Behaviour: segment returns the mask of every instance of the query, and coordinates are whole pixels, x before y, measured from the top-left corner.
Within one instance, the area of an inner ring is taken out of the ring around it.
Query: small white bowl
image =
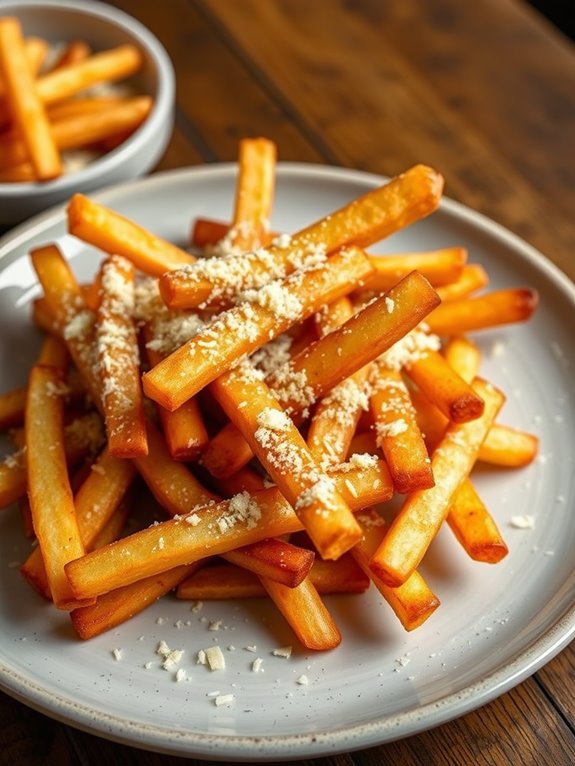
[[[69,0],[1,0],[0,5],[0,16],[14,16],[20,20],[25,35],[37,35],[55,44],[82,38],[96,51],[109,49],[127,43],[135,44],[143,54],[144,62],[141,71],[132,78],[138,93],[150,95],[154,98],[154,106],[144,123],[118,147],[90,163],[80,170],[66,174],[52,181],[37,183],[26,182],[12,183],[0,183],[0,226],[13,225],[68,199],[76,192],[87,192],[144,175],[155,166],[165,150],[173,132],[175,95],[175,77],[171,62],[164,48],[148,29],[135,19],[111,6],[100,2]]]

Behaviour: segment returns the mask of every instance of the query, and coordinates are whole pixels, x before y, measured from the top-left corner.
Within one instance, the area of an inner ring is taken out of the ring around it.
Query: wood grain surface
[[[446,176],[446,194],[491,217],[528,241],[575,280],[574,190],[575,186],[575,52],[574,45],[528,4],[517,0],[160,0],[116,0],[113,4],[139,19],[159,37],[172,59],[177,75],[176,131],[158,170],[235,159],[239,137],[262,134],[277,142],[281,160],[332,164],[391,175],[421,161],[436,167]],[[435,765],[548,764],[567,766],[575,763],[575,649],[573,644],[530,679],[476,712],[418,736],[364,751],[299,763],[317,766]],[[81,764],[200,765],[205,762],[162,756],[115,744],[53,721],[0,693],[0,765],[25,766]]]

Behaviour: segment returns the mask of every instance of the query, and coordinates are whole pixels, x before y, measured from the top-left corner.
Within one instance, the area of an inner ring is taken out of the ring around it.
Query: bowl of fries
[[[85,192],[142,176],[155,166],[164,151],[172,133],[175,90],[175,79],[170,59],[159,41],[139,22],[113,7],[95,2],[74,3],[70,0],[16,0],[2,3],[0,10],[0,226],[12,225],[70,198],[74,192]]]

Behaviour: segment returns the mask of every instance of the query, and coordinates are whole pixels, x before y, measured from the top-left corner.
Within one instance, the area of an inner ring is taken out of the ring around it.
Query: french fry
[[[94,604],[76,608],[70,613],[72,624],[80,638],[87,640],[107,631],[123,623],[142,611],[175,588],[182,579],[201,566],[200,562],[188,566],[184,565],[117,589],[99,597]]]
[[[139,96],[128,99],[124,99],[115,104],[110,104],[97,110],[87,110],[82,112],[77,105],[77,114],[60,117],[49,124],[50,135],[56,149],[62,151],[84,147],[106,139],[119,133],[135,130],[149,114],[153,104],[151,97],[145,96]],[[29,151],[25,141],[18,136],[3,141],[3,149],[0,159],[0,170],[7,171],[20,168],[24,172]]]
[[[36,90],[39,98],[46,106],[73,96],[94,85],[104,82],[111,82],[131,76],[142,66],[142,55],[134,45],[126,44],[109,50],[95,53],[87,57],[56,69],[39,77],[36,83]]]
[[[528,288],[511,288],[491,292],[477,297],[464,298],[447,302],[441,305],[425,319],[431,331],[442,336],[458,335],[465,333],[516,322],[522,322],[528,320],[536,309],[538,301],[538,295],[535,290]]]
[[[435,287],[455,282],[461,277],[468,255],[467,250],[462,247],[453,247],[434,251],[417,253],[407,253],[371,256],[372,265],[375,269],[374,273],[366,282],[365,289],[375,291],[387,291],[408,274],[413,271],[417,271],[423,276]]]
[[[3,78],[7,98],[12,114],[21,134],[37,178],[44,181],[56,178],[62,171],[61,158],[52,136],[44,107],[39,96],[26,53],[19,21],[15,18],[5,17],[0,19],[0,73]]]
[[[131,261],[140,270],[153,276],[158,276],[167,270],[193,262],[194,258],[183,250],[148,231],[141,226],[81,194],[76,194],[71,198],[67,209],[68,227],[69,233],[110,254],[120,255]]]
[[[253,572],[238,566],[225,563],[202,567],[179,584],[176,591],[177,599],[196,601],[262,597],[268,593],[259,579]],[[339,593],[362,593],[369,587],[369,579],[355,562],[350,554],[346,554],[336,561],[325,561],[316,557],[309,573],[309,578],[320,595]]]
[[[275,486],[250,495],[242,493],[228,500],[217,503],[206,498],[197,509],[189,505],[174,518],[147,528],[71,562],[67,570],[68,576],[77,594],[96,596],[185,563],[190,563],[271,537],[277,537],[301,530],[303,526],[292,508]],[[360,460],[358,465],[348,465],[333,473],[337,487],[353,512],[389,499],[393,491],[390,479],[384,463]],[[151,454],[145,458],[138,458],[136,462],[151,461]],[[124,562],[120,570],[117,565],[118,559]],[[182,464],[172,463],[182,469]]]
[[[340,327],[311,345],[266,379],[285,410],[294,415],[299,414],[339,383],[383,353],[415,327],[438,302],[437,294],[424,278],[413,272],[388,293],[365,307]],[[201,461],[212,474],[219,477],[231,474],[249,462],[253,453],[233,425],[227,425],[212,439]]]
[[[488,434],[479,451],[478,460],[502,467],[523,467],[532,462],[538,454],[539,444],[538,437],[525,431],[500,424],[495,422],[490,429]]]
[[[232,228],[231,224],[207,218],[201,217],[194,220],[190,235],[190,244],[194,247],[201,249],[216,245],[226,238]],[[261,244],[265,246],[269,245],[279,236],[277,232],[265,231],[261,237]]]
[[[365,247],[432,213],[438,207],[443,187],[443,179],[435,170],[422,165],[417,165],[379,188],[368,192],[337,211],[293,235],[287,245],[273,245],[264,253],[250,253],[243,255],[232,255],[207,264],[198,262],[194,267],[164,275],[160,280],[160,288],[166,304],[171,308],[190,308],[215,305],[225,308],[241,291],[261,286],[271,279],[285,276],[310,255],[315,259],[319,253],[328,254],[351,245]]]
[[[297,587],[308,574],[312,566],[315,557],[313,552],[282,540],[268,538],[264,541],[231,551],[223,555],[226,560],[256,574],[260,577],[266,577],[282,584],[286,587]]]
[[[227,235],[233,248],[241,249],[249,249],[260,245],[265,234],[269,227],[269,217],[272,204],[275,173],[276,148],[274,143],[264,138],[257,139],[245,139],[239,142],[238,177],[232,231]]]
[[[370,566],[370,560],[380,545],[385,533],[385,522],[375,509],[367,509],[358,514],[357,518],[362,530],[362,539],[350,552],[355,561],[374,584],[391,607],[407,632],[413,630],[421,625],[430,617],[440,604],[439,600],[431,590],[419,572],[414,571],[406,581],[398,587],[392,588],[385,583]]]
[[[211,385],[212,392],[234,424],[241,431],[262,464],[294,509],[323,558],[336,559],[353,546],[360,536],[360,531],[350,510],[337,491],[334,483],[318,466],[293,422],[283,410],[269,389],[252,368],[245,364],[223,375]]]
[[[90,47],[84,40],[72,40],[63,48],[50,70],[53,72],[76,63],[84,60],[90,56],[92,52]]]
[[[479,418],[483,412],[484,404],[480,396],[464,381],[438,352],[428,351],[407,365],[405,369],[408,376],[419,388],[452,423],[463,423]]]
[[[309,577],[293,589],[266,578],[260,578],[266,590],[304,647],[316,651],[325,651],[336,647],[341,641],[341,635],[334,621]]]
[[[97,340],[101,381],[102,401],[109,447],[112,455],[121,458],[130,458],[148,454],[144,408],[141,386],[138,342],[133,318],[134,304],[134,267],[130,262],[120,256],[109,256],[102,265],[101,299],[97,314]]]
[[[434,487],[412,493],[406,499],[381,544],[371,559],[370,565],[387,585],[396,587],[404,583],[417,567],[447,514],[453,498],[469,474],[476,460],[480,447],[504,400],[503,394],[488,383],[476,377],[472,387],[485,402],[484,411],[480,418],[464,423],[453,423],[449,425],[441,442],[432,454],[432,468],[435,481]]]
[[[28,491],[34,527],[45,564],[48,581],[54,604],[60,609],[67,609],[76,603],[64,571],[64,565],[69,561],[83,555],[84,551],[78,528],[72,494],[69,484],[64,445],[62,384],[61,374],[55,368],[36,366],[32,369],[28,389],[26,412],[26,468],[28,480]]]
[[[120,505],[134,478],[136,471],[130,461],[120,460],[111,455],[109,449],[105,448],[93,465],[88,476],[74,496],[74,507],[81,543],[86,551],[95,548],[97,538]],[[48,581],[41,548],[36,547],[21,567],[21,573],[33,586],[36,590],[46,597],[50,598],[50,587]]]
[[[479,372],[481,360],[481,352],[475,343],[471,340],[464,336],[452,336],[443,346],[442,353],[447,362],[454,371],[467,383],[471,383]]]
[[[437,291],[443,303],[458,299],[465,298],[488,284],[489,280],[488,274],[480,264],[466,264],[463,269],[459,278],[455,281],[437,287]]]
[[[467,479],[462,485],[455,495],[449,507],[447,518],[448,525],[471,558],[477,561],[489,563],[497,563],[508,554],[508,549],[495,522],[487,510],[477,493],[471,481]]]
[[[333,255],[317,267],[301,274],[297,272],[278,283],[274,282],[258,291],[254,297],[218,315],[203,330],[143,377],[145,394],[168,410],[175,409],[224,372],[243,355],[252,353],[270,340],[311,315],[326,301],[331,301],[348,293],[372,271],[369,261],[360,249],[352,248]]]
[[[75,364],[82,376],[89,394],[97,405],[101,406],[100,385],[95,327],[95,314],[87,308],[80,288],[67,262],[55,244],[33,249],[30,253],[33,266],[44,291],[47,304],[56,326],[66,343]]]
[[[372,373],[369,402],[369,406],[375,430],[377,446],[382,450],[397,492],[404,494],[433,486],[434,482],[430,459],[421,433],[417,424],[415,411],[412,404],[408,390],[399,371],[376,362]]]

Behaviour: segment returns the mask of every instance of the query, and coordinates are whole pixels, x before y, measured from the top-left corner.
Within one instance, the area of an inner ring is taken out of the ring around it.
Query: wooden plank
[[[565,718],[569,722],[575,734],[575,643],[571,643],[562,653],[538,672],[536,676],[537,680]]]
[[[565,214],[562,189],[571,190],[575,159],[563,151],[563,141],[570,141],[569,124],[557,130],[567,137],[544,143],[536,125],[531,125],[534,105],[547,80],[551,89],[555,69],[547,68],[532,87],[527,79],[516,100],[510,74],[500,85],[491,63],[494,57],[520,81],[522,59],[517,64],[506,55],[507,46],[519,36],[540,40],[541,48],[553,57],[554,48],[540,30],[529,23],[514,1],[487,0],[462,6],[457,0],[440,0],[426,5],[413,0],[397,3],[347,3],[342,0],[278,0],[272,4],[251,0],[231,4],[223,0],[196,0],[241,48],[245,57],[274,84],[293,113],[329,146],[341,164],[392,175],[419,161],[431,164],[446,174],[447,193],[502,223],[538,247],[575,278],[575,238],[570,216]],[[451,74],[440,75],[446,65],[440,55],[447,29],[457,44],[460,56],[450,64]],[[557,53],[556,72],[570,81],[575,69],[575,57],[561,50]],[[527,159],[508,148],[514,143],[514,130],[522,118],[525,127],[517,143],[526,155],[542,157],[527,176]],[[457,62],[464,57],[473,75],[470,88],[451,84],[458,78]],[[512,125],[497,116],[498,105],[512,98],[518,117]],[[414,42],[404,43],[411,33],[430,53],[413,56]],[[540,166],[550,165],[544,186],[535,181]],[[574,111],[572,91],[561,109]],[[430,72],[429,61],[435,50],[439,61]],[[484,33],[491,32],[489,51],[485,47]],[[467,90],[482,90],[482,95],[472,96]],[[494,113],[489,119],[481,116],[489,109]],[[555,100],[561,105],[562,89]],[[479,32],[474,25],[483,19]],[[523,51],[525,43],[513,47]],[[503,141],[505,130],[512,134]],[[253,33],[256,18],[258,34]]]
[[[197,150],[208,160],[232,161],[236,159],[239,138],[262,135],[275,141],[279,148],[279,160],[288,161],[323,162],[325,158],[292,121],[261,81],[259,74],[250,70],[214,25],[209,24],[193,3],[182,0],[169,0],[169,8],[163,3],[142,3],[138,0],[116,0],[113,4],[140,20],[152,30],[166,48],[177,72],[177,98],[178,110],[197,132]]]

